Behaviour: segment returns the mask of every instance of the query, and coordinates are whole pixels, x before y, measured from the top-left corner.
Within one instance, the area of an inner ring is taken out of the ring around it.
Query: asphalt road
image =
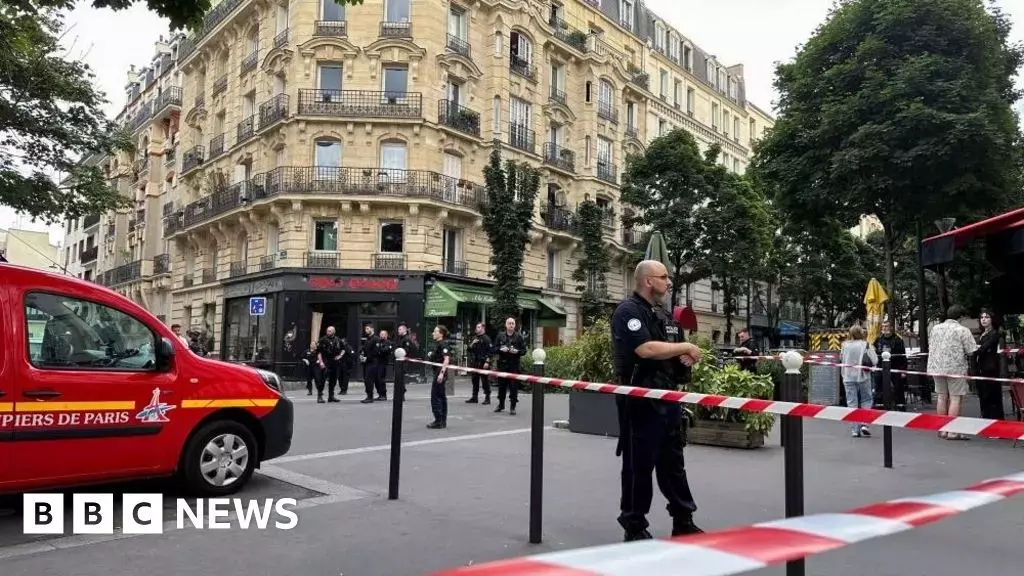
[[[242,495],[255,498],[292,497],[300,501],[298,526],[288,531],[168,529],[161,535],[98,537],[93,536],[23,537],[18,510],[0,508],[0,574],[7,576],[159,574],[236,576],[294,574],[306,576],[419,576],[438,569],[544,551],[617,542],[622,536],[616,523],[619,469],[614,440],[549,428],[545,437],[544,543],[528,545],[529,446],[530,396],[523,396],[518,416],[491,413],[492,406],[464,405],[465,389],[450,399],[449,429],[440,432],[424,428],[431,415],[425,387],[411,387],[405,409],[400,500],[386,500],[391,402],[361,405],[358,390],[338,404],[317,404],[302,391],[295,392],[297,419],[293,451],[267,465]],[[978,481],[1024,469],[1024,448],[997,441],[948,442],[922,432],[895,430],[895,469],[882,468],[881,429],[870,439],[850,439],[847,425],[805,420],[806,513],[839,511],[878,501],[960,488]],[[807,574],[838,576],[956,576],[979,571],[996,574],[1019,573],[1024,560],[1024,497],[957,516],[945,522],[849,547],[807,560]],[[707,530],[784,517],[782,450],[774,433],[762,450],[746,451],[690,445],[687,450],[690,480],[700,508],[696,521]],[[546,400],[546,422],[568,418],[567,396],[554,394]],[[671,525],[659,494],[650,516],[656,536],[665,536]],[[748,573],[761,576],[784,574],[783,567]],[[119,489],[148,491],[167,487],[146,485]]]

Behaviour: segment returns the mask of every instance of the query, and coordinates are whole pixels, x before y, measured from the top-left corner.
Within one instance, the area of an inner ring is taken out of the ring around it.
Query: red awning
[[[956,247],[961,247],[977,237],[994,234],[1024,226],[1024,207],[1012,211],[931,237],[924,240],[925,245],[945,239],[951,239]]]
[[[696,316],[693,309],[687,306],[676,306],[673,313],[674,320],[678,327],[684,330],[694,331],[698,330],[698,324]]]

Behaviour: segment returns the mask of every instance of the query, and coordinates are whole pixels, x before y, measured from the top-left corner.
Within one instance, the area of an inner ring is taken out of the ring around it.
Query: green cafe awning
[[[437,281],[427,291],[424,316],[428,318],[449,317],[456,317],[458,305],[462,303],[479,304],[485,306],[491,305],[495,302],[491,288],[450,282]],[[521,293],[519,297],[519,306],[525,310],[533,310],[537,312],[539,325],[544,326],[565,326],[566,311],[552,301],[537,294],[527,293]]]

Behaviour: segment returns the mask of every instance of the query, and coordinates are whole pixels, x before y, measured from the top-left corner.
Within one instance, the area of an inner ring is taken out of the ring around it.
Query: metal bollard
[[[804,512],[803,424],[801,416],[783,415],[780,429],[785,434],[784,455],[785,493],[786,518],[802,516]],[[803,363],[803,357],[794,350],[783,355],[782,362],[786,370],[783,380],[782,400],[789,402],[803,402],[801,391],[802,387],[800,369]],[[805,572],[805,561],[801,559],[787,562],[786,571],[787,576],[803,576]]]
[[[884,410],[890,411],[894,410],[893,403],[892,378],[891,369],[891,353],[887,350],[882,353],[882,389]],[[883,426],[883,461],[884,467],[890,469],[893,467],[892,440],[892,426]]]
[[[545,384],[533,383],[531,388],[532,392],[531,445],[530,509],[529,543],[538,545],[542,540],[543,465],[544,417],[544,408]],[[537,348],[532,352],[533,364],[533,375],[543,377],[545,368],[546,353],[543,349]]]
[[[402,348],[397,348],[394,353],[395,358],[393,404],[389,476],[389,486],[388,497],[390,501],[398,499],[400,469],[400,457],[405,386],[405,363],[406,351]]]

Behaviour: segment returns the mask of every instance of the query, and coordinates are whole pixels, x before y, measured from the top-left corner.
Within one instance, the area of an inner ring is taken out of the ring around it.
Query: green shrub
[[[606,383],[615,381],[615,375],[612,352],[612,346],[609,321],[600,318],[595,324],[577,339],[572,345],[575,350],[572,356],[572,373],[577,375],[574,379],[600,383]]]
[[[703,349],[703,360],[694,367],[692,382],[685,387],[689,391],[706,394],[735,397],[766,399],[771,400],[773,391],[773,383],[771,374],[755,374],[745,370],[734,364],[727,364],[723,367],[719,367],[717,358],[710,349]],[[775,421],[775,415],[767,413],[752,413],[735,409],[694,406],[692,410],[696,419],[744,423],[747,431],[756,431],[765,434],[770,431]]]

